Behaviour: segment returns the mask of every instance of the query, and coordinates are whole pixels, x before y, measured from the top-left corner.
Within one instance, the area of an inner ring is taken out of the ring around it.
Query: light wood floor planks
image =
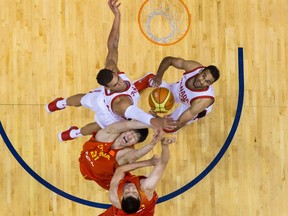
[[[283,216],[288,215],[288,185],[287,181],[288,169],[287,127],[288,115],[287,83],[288,77],[286,70],[288,63],[288,5],[286,0],[203,1],[197,0],[184,0],[191,13],[191,27],[185,38],[175,45],[164,47],[153,44],[141,34],[137,21],[138,12],[144,0],[123,0],[121,7],[122,16],[119,49],[119,68],[127,73],[132,80],[138,79],[150,71],[155,72],[162,58],[168,55],[177,56],[198,61],[204,65],[215,64],[221,71],[221,77],[215,85],[216,101],[212,112],[205,118],[181,130],[177,135],[177,143],[171,147],[171,159],[162,181],[157,190],[160,196],[173,192],[188,183],[201,173],[213,160],[223,145],[231,129],[237,107],[238,87],[238,47],[244,47],[244,70],[245,92],[243,109],[240,124],[229,148],[215,168],[202,180],[189,190],[173,199],[157,205],[155,215],[162,216],[268,216],[272,215]],[[52,185],[76,197],[100,203],[109,203],[108,194],[92,182],[86,181],[81,176],[78,165],[78,156],[84,143],[88,137],[65,143],[58,142],[57,133],[72,125],[82,126],[93,121],[93,113],[83,108],[68,108],[63,111],[48,115],[44,109],[46,103],[59,96],[67,97],[74,94],[87,92],[97,87],[95,76],[99,69],[103,67],[107,51],[106,44],[113,18],[106,1],[94,0],[0,0],[0,72],[1,76],[0,119],[4,129],[11,142],[24,161],[40,176]],[[10,216],[66,216],[97,215],[104,210],[76,203],[53,192],[31,177],[17,162],[1,138],[0,145],[0,201],[1,215]],[[171,68],[163,78],[170,82],[180,79],[181,73]],[[143,109],[148,110],[147,97],[150,90],[144,90],[140,105]],[[160,152],[160,148],[156,147],[147,157]],[[147,173],[150,169],[142,169],[135,173]]]

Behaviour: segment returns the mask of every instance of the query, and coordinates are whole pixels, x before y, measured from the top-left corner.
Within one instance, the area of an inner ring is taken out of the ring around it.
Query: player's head
[[[113,78],[113,74],[114,72],[108,69],[101,69],[98,73],[96,77],[96,79],[98,83],[99,84],[106,87],[109,85],[107,84],[111,82]]]
[[[121,202],[121,207],[124,212],[128,214],[130,214],[134,213],[138,211],[140,207],[140,197],[139,193],[135,184],[131,183],[127,183],[124,185],[123,192],[123,198]]]
[[[108,69],[101,69],[98,73],[96,78],[98,83],[99,84],[106,87],[107,88],[113,91],[124,91],[126,87],[126,84],[124,80],[116,73]]]
[[[208,66],[203,70],[209,71],[214,79],[213,83],[214,82],[215,82],[219,79],[220,75],[219,69],[215,66],[214,65],[210,65]]]
[[[148,128],[143,128],[145,129],[134,129],[133,131],[137,134],[138,134],[139,139],[138,142],[139,143],[144,142],[147,137],[149,132]]]
[[[220,75],[219,71],[217,67],[212,65],[208,65],[210,66],[205,67],[196,77],[194,80],[193,85],[196,89],[202,89],[209,86],[219,79]]]
[[[131,130],[121,133],[119,137],[115,140],[115,142],[117,141],[118,142],[120,146],[125,147],[131,146],[137,143],[143,142],[146,138],[148,135],[148,129],[146,128],[142,129],[137,129]]]

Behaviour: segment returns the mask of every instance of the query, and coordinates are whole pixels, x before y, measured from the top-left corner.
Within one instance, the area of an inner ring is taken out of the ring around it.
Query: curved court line
[[[34,178],[40,183],[46,187],[59,195],[76,202],[86,205],[99,208],[105,208],[103,209],[110,207],[111,205],[99,203],[94,202],[79,198],[65,192],[59,189],[52,185],[37,174],[34,170],[30,168],[27,164],[21,157],[15,149],[11,143],[4,130],[1,121],[0,123],[0,132],[2,137],[8,148],[12,154],[21,166]]]
[[[233,124],[226,140],[224,144],[214,159],[208,166],[207,168],[200,173],[197,177],[187,184],[179,189],[171,193],[159,198],[158,203],[160,203],[166,201],[183,193],[192,187],[200,181],[215,167],[222,157],[228,148],[234,136],[237,129],[238,125],[239,124],[242,111],[244,96],[244,76],[243,55],[243,48],[238,48],[238,74],[239,86],[238,101],[236,113]]]
[[[179,189],[164,196],[160,197],[157,203],[163,202],[173,198],[183,193],[192,187],[200,181],[215,167],[222,157],[228,148],[234,136],[238,126],[240,119],[242,111],[244,95],[244,76],[243,53],[243,48],[238,48],[238,66],[239,86],[238,101],[236,113],[234,121],[230,131],[226,140],[219,152],[214,159],[208,166],[207,168],[200,173],[197,177],[187,184]],[[72,201],[85,205],[93,207],[105,209],[111,206],[110,204],[106,204],[94,202],[77,197],[67,193],[59,189],[52,185],[41,177],[33,170],[26,163],[21,157],[15,149],[11,143],[5,132],[1,122],[0,123],[0,132],[2,137],[8,148],[12,154],[21,166],[34,178],[40,183],[46,187],[59,195],[64,197]]]

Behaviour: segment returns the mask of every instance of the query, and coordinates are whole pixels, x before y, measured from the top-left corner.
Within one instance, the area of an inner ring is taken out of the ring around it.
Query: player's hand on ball
[[[159,141],[163,139],[164,132],[160,129],[158,128],[159,129],[155,129],[154,132],[152,140],[150,142],[151,145],[155,146]]]

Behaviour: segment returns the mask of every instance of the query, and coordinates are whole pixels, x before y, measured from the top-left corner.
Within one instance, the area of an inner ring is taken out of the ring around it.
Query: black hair
[[[140,136],[139,141],[138,139],[138,143],[140,143],[144,141],[147,137],[149,132],[148,128],[144,128],[142,129],[134,129],[135,133],[139,134]]]
[[[139,210],[140,206],[140,199],[137,199],[133,197],[125,197],[127,198],[123,198],[121,203],[121,207],[124,212],[128,214],[132,214],[137,212]]]
[[[114,72],[108,69],[101,69],[98,73],[96,77],[96,79],[98,83],[99,84],[106,87],[109,85],[107,84],[111,82],[113,78],[113,74]]]
[[[206,69],[210,71],[211,74],[214,79],[214,83],[215,82],[219,79],[220,75],[220,71],[219,70],[216,66],[212,65],[210,65],[205,68],[206,71]]]

